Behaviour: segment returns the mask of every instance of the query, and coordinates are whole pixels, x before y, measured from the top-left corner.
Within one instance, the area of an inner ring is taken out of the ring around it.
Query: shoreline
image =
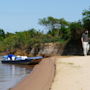
[[[52,84],[55,74],[55,67],[56,69],[55,64],[56,57],[51,57],[49,58],[43,59],[39,64],[35,65],[35,66],[30,74],[27,76],[13,87],[8,90],[50,90]]]

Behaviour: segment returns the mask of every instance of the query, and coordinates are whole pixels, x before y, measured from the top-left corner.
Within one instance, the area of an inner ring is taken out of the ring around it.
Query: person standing
[[[82,33],[81,42],[82,42],[83,52],[84,56],[87,56],[87,54],[89,50],[89,41],[88,34],[88,30],[85,30],[83,34]]]

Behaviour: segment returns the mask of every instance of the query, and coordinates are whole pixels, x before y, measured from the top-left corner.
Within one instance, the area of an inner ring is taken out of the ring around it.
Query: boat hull
[[[1,62],[4,64],[22,64],[29,65],[33,65],[38,64],[41,60],[42,59],[38,60],[17,60],[13,61],[7,60],[9,61],[2,60]]]

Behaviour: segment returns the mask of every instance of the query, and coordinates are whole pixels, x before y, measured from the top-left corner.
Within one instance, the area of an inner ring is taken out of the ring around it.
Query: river
[[[0,62],[0,90],[7,90],[12,87],[22,79],[26,76],[32,71],[32,67],[28,66],[22,66],[18,65],[17,67],[17,65],[3,64]]]

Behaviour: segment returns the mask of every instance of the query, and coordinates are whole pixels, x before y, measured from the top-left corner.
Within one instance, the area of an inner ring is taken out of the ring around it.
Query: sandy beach
[[[56,63],[56,74],[54,80],[54,82],[52,84],[51,90],[90,90],[90,56],[73,56],[75,57],[61,58],[57,58]]]
[[[90,90],[90,56],[78,56],[64,57],[58,56],[56,57],[48,58],[44,60],[41,61],[40,64],[36,65],[33,70],[32,73],[25,78],[10,90]]]

